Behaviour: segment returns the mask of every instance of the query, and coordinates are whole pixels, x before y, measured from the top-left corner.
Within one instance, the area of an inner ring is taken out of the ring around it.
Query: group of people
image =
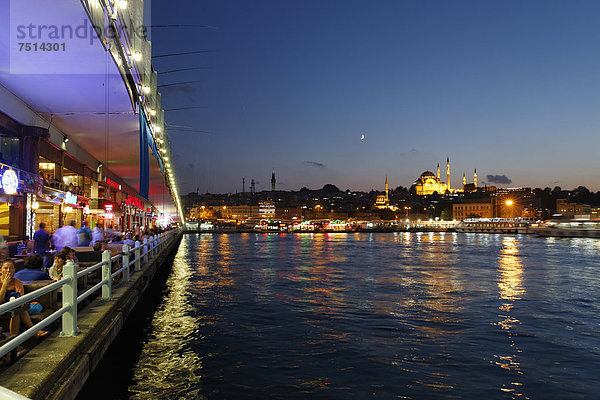
[[[80,229],[75,229],[75,221],[60,228],[52,235],[46,231],[44,222],[39,224],[39,228],[33,236],[33,254],[27,260],[23,269],[16,272],[14,261],[8,257],[7,244],[0,234],[0,304],[13,300],[25,294],[23,282],[57,280],[62,279],[64,266],[71,261],[76,267],[78,263],[75,250],[71,247],[81,247],[92,246],[96,251],[106,250],[106,243],[135,245],[135,241],[140,241],[144,238],[162,232],[158,230],[146,230],[142,232],[139,228],[123,235],[119,232],[114,232],[110,226],[105,231],[98,223],[92,231],[87,226],[87,222],[83,221]],[[33,302],[28,310],[14,312],[9,323],[9,330],[11,335],[18,335],[22,325],[27,329],[34,327],[30,316],[32,309]],[[48,334],[46,330],[41,330],[36,333],[35,337],[42,337]],[[56,252],[50,252],[50,248],[54,248]],[[37,304],[40,309],[38,314],[41,310],[41,305]]]
[[[41,254],[50,248],[50,242],[58,252],[65,247],[82,247],[93,246],[95,242],[104,240],[104,234],[101,225],[97,224],[93,231],[88,227],[88,223],[84,220],[78,230],[75,226],[76,224],[74,220],[58,229],[52,236],[46,231],[44,222],[39,224],[39,230],[36,231],[33,237],[34,243],[34,253]]]

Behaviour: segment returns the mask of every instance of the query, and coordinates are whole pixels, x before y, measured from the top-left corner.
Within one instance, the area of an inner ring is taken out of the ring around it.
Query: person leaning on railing
[[[5,303],[24,295],[24,289],[23,284],[19,279],[14,278],[15,268],[14,262],[9,259],[2,262],[0,270],[0,280],[1,284],[0,291],[0,303]],[[26,310],[16,314],[10,319],[9,330],[11,335],[15,335],[19,334],[21,321],[28,329],[34,326],[28,313]],[[49,333],[45,331],[40,331],[34,336],[39,337],[47,335]]]

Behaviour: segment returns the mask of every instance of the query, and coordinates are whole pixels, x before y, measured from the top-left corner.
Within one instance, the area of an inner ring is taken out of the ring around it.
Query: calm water
[[[164,297],[145,333],[146,341],[140,349],[127,389],[134,398],[284,399],[443,398],[565,398],[600,398],[600,268],[599,264],[600,240],[542,238],[521,236],[434,233],[362,234],[269,235],[255,234],[185,236],[178,251]]]

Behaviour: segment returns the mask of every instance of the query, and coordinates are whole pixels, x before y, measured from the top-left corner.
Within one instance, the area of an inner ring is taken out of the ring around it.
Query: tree
[[[391,220],[395,219],[395,214],[392,210],[388,209],[381,209],[379,212],[379,218],[383,220]]]
[[[328,194],[340,192],[339,188],[332,184],[325,184],[322,189],[323,191],[324,192]]]
[[[440,217],[441,220],[445,220],[447,221],[452,219],[452,209],[450,208],[446,208],[442,210]]]

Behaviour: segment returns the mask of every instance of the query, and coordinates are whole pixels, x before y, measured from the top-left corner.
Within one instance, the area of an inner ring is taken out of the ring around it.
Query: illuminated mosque
[[[430,171],[426,171],[421,174],[419,178],[415,181],[414,186],[417,195],[430,195],[435,193],[444,194],[461,193],[465,191],[473,191],[477,190],[477,174],[475,169],[474,176],[474,184],[466,184],[466,175],[463,174],[463,189],[451,188],[450,183],[450,165],[449,158],[447,158],[447,169],[446,173],[447,181],[443,182],[440,177],[440,167],[438,162],[437,169],[437,176]]]
[[[388,180],[386,175],[385,186],[385,195],[378,195],[376,199],[375,207],[381,209],[389,209],[393,211],[395,211],[399,208],[395,206],[390,204],[389,197],[389,195]]]

